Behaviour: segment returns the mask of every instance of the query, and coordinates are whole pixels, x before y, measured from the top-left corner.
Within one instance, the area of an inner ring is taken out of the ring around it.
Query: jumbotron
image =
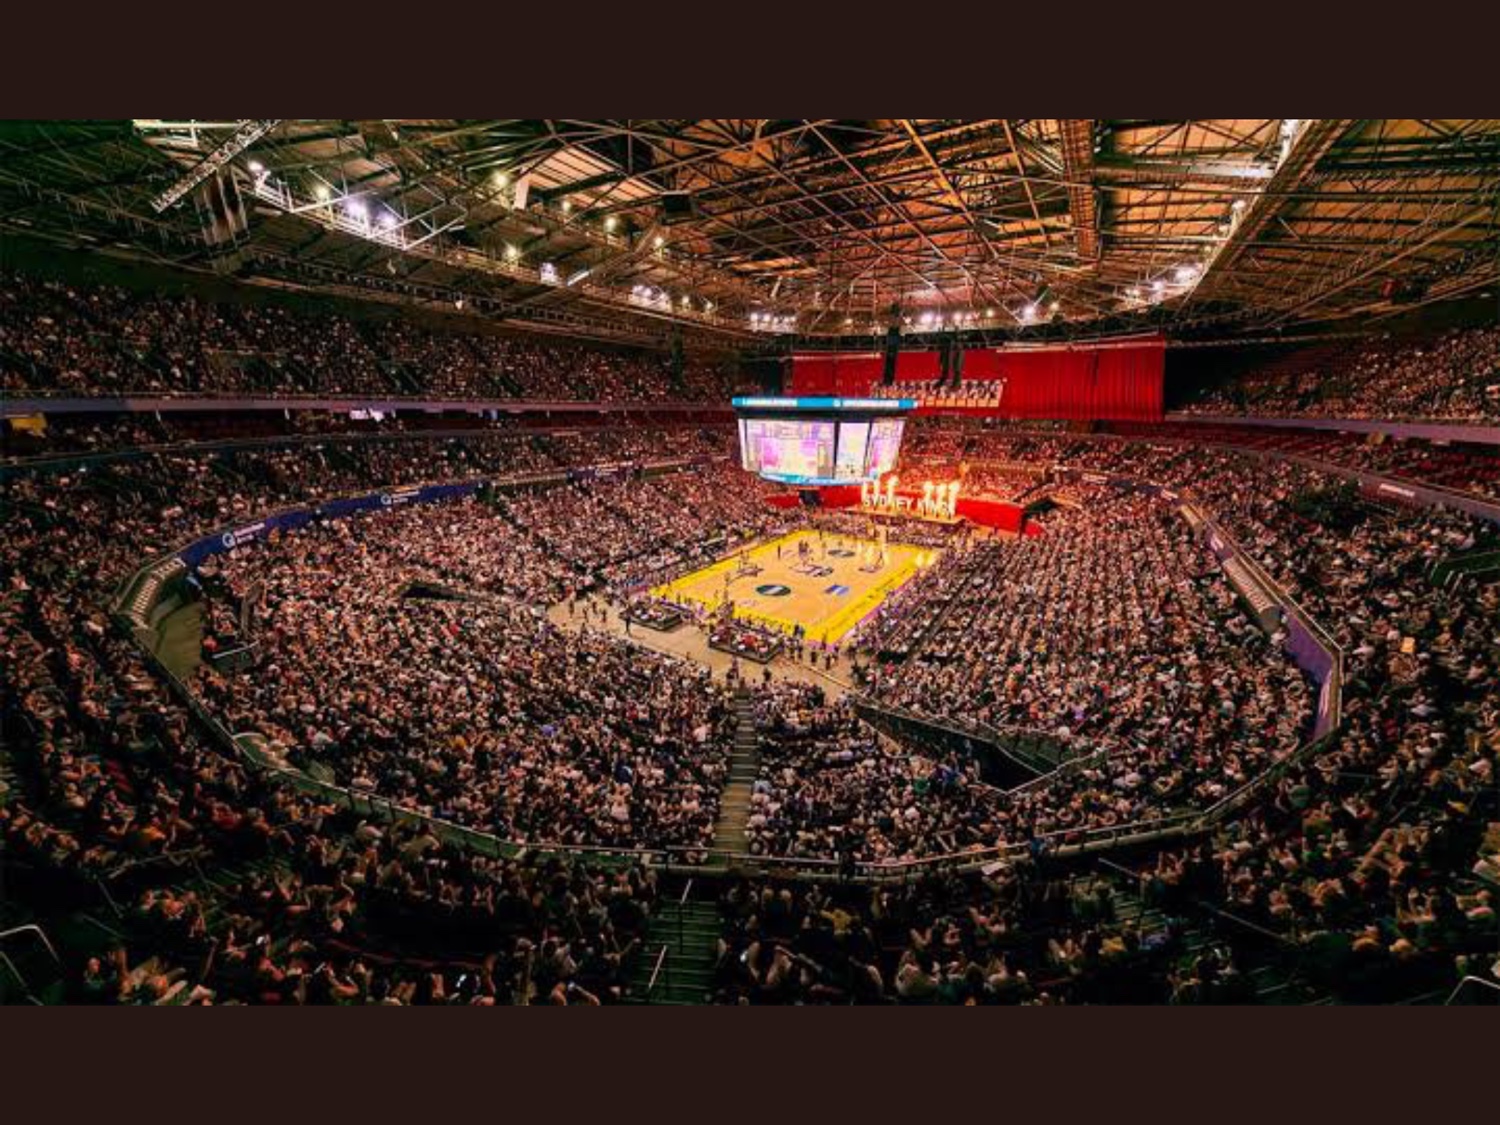
[[[1500,689],[1500,304],[1496,300],[1500,158],[1444,168],[1459,133],[1471,152],[1500,152],[1496,121],[1051,119],[840,123],[535,121],[140,121],[0,125],[0,369],[5,504],[0,607],[0,996],[8,1003],[152,1005],[1129,1004],[1493,1003],[1500,995]],[[1479,201],[1470,213],[1423,186],[1460,175]]]

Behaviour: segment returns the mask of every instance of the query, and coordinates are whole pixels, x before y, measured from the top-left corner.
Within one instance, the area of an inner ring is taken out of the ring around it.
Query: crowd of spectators
[[[38,910],[67,909],[106,886],[104,948],[65,952],[69,999],[87,1002],[192,1003],[224,1001],[382,1003],[606,1002],[619,997],[623,967],[655,898],[655,876],[639,868],[481,858],[421,831],[379,826],[254,773],[205,733],[133,640],[115,628],[106,609],[117,583],[144,560],[216,527],[310,498],[402,480],[559,466],[564,454],[541,439],[480,438],[465,450],[438,440],[376,448],[359,442],[293,449],[157,453],[66,472],[13,472],[6,477],[7,524],[0,556],[0,680],[5,756],[15,783],[0,797],[0,843],[9,891]],[[493,573],[469,575],[480,588],[535,593],[543,579],[499,562]],[[658,450],[672,452],[677,435],[663,433]],[[638,434],[626,445],[645,452],[650,442]]]
[[[998,809],[1004,795],[981,782],[975,761],[950,754],[937,761],[898,749],[855,715],[851,701],[829,701],[821,687],[790,680],[762,685],[755,705],[762,738],[759,775],[753,786],[747,832],[752,854],[839,861],[886,862],[953,853],[994,842],[999,831]]]
[[[502,335],[465,323],[418,324],[407,319],[354,317],[330,305],[299,308],[263,301],[216,301],[193,295],[147,296],[112,285],[52,279],[9,270],[0,272],[0,390],[50,395],[199,394],[357,395],[615,401],[693,400],[723,402],[740,382],[731,364],[691,359],[677,371],[664,353],[537,336]]]
[[[1313,693],[1301,672],[1237,606],[1236,596],[1192,528],[1164,501],[1100,488],[1080,508],[1060,510],[1045,536],[984,545],[966,561],[956,582],[944,582],[945,605],[919,639],[895,659],[875,658],[864,669],[864,689],[881,702],[981,729],[1023,728],[1045,734],[1069,757],[1092,755],[1090,765],[1057,775],[1044,793],[1029,794],[1025,821],[1030,831],[1050,831],[1143,819],[1168,810],[1209,806],[1297,748],[1309,733]]]
[[[773,508],[765,502],[777,487],[725,464],[715,469],[642,478],[631,473],[580,481],[569,488],[510,493],[499,500],[507,516],[568,570],[580,591],[601,586],[621,595],[641,585],[706,564],[728,552],[736,544],[759,539],[779,531],[796,518],[796,512]]]
[[[682,432],[497,434],[467,439],[323,440],[278,448],[159,451],[64,472],[10,472],[6,539],[0,547],[0,685],[7,752],[22,782],[0,807],[7,876],[37,900],[109,886],[124,938],[70,968],[71,996],[101,1002],[586,1003],[617,1000],[659,889],[647,869],[478,856],[422,828],[385,826],[252,772],[211,738],[104,608],[118,581],[148,556],[278,507],[380,486],[681,456]],[[291,766],[517,840],[703,847],[727,770],[727,695],[696,669],[591,631],[555,629],[539,611],[590,582],[626,586],[690,561],[694,542],[757,535],[790,519],[709,467],[654,479],[631,473],[310,527],[219,558],[214,581],[235,594],[260,587],[260,666],[234,678],[204,671],[197,685],[234,730],[261,730]],[[1306,739],[1312,692],[1270,638],[1248,623],[1206,552],[1163,502],[1078,484],[1035,539],[955,544],[872,633],[868,689],[890,702],[973,723],[1032,725],[1081,750],[1059,774],[1010,795],[985,787],[967,761],[895,751],[837,701],[779,683],[758,693],[762,762],[748,833],[758,851],[834,862],[916,859],[1207,806]],[[1231,910],[1315,955],[1318,978],[1350,998],[1390,998],[1493,969],[1494,895],[1480,877],[1500,746],[1495,585],[1429,582],[1435,561],[1496,546],[1495,529],[1459,512],[1377,506],[1311,466],[1168,444],[982,433],[961,440],[1003,462],[1068,465],[1159,480],[1194,498],[1343,648],[1346,724],[1333,744],[1281,771],[1265,795],[1199,845],[1169,848],[1142,873],[1146,896],[1173,908]],[[715,994],[728,1002],[1028,1002],[1243,999],[1247,985],[1232,949],[1185,954],[1172,936],[1115,919],[1107,892],[1022,865],[878,890],[744,883],[731,889]],[[717,430],[689,431],[693,457],[728,449]],[[466,591],[458,600],[412,597],[413,583]],[[224,873],[212,886],[188,877],[194,865]]]
[[[330,771],[337,783],[518,843],[699,848],[709,846],[727,765],[731,713],[726,695],[703,667],[653,653],[600,634],[565,632],[546,621],[545,608],[564,594],[546,556],[498,513],[474,500],[430,510],[408,508],[332,523],[232,553],[219,564],[231,590],[260,590],[257,664],[245,674],[201,673],[204,697],[234,730],[259,730],[274,751],[302,769]],[[444,601],[407,595],[404,589],[415,581],[494,595]]]
[[[1188,414],[1432,420],[1492,424],[1500,419],[1500,327],[1460,328],[1423,340],[1389,336],[1309,347],[1281,357],[1199,397],[1182,408]]]
[[[1050,1005],[1090,1003],[1237,1003],[1254,999],[1255,988],[1227,942],[1189,950],[1179,927],[1147,924],[1120,915],[1114,890],[1106,881],[1010,868],[985,876],[940,876],[888,887],[862,888],[743,879],[730,887],[721,899],[726,928],[714,970],[713,999],[722,1004]]]

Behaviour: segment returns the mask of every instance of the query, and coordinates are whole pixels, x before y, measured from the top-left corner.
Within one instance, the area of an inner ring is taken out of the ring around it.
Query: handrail
[[[43,945],[55,964],[61,966],[62,962],[54,947],[39,924],[30,923],[14,927],[4,931],[0,931],[0,943],[14,936],[29,934],[33,936]]]
[[[30,984],[11,959],[4,951],[0,949],[0,964],[4,965],[20,986],[23,993],[30,1003],[40,1006],[42,1001],[32,992]]]
[[[1293,945],[1292,939],[1233,913],[1217,907],[1194,897],[1191,901],[1192,905],[1218,918],[1224,919],[1250,931],[1279,945]],[[1138,882],[1144,879],[1143,874],[1108,859],[1100,859],[1098,863],[1100,867],[1107,868]]]
[[[1012,739],[1056,744],[1057,739],[1042,730],[1015,724],[994,725],[980,721],[931,716],[900,705],[877,700],[862,692],[851,692],[851,701],[856,708],[862,707],[898,720],[924,725],[956,737],[987,742],[1013,755],[1017,752],[1004,740]]]
[[[658,955],[644,993],[649,997],[654,990],[659,977],[662,972],[668,956],[669,945],[664,942]]]
[[[1495,992],[1500,993],[1500,984],[1472,974],[1462,978],[1444,1001],[1444,1006],[1450,1006],[1461,992],[1472,985],[1477,985]]]
[[[186,862],[196,864],[197,858],[209,854],[209,848],[201,846],[178,852],[163,852],[153,856],[129,859],[104,873],[104,879],[113,880],[125,872],[160,864],[176,865]]]

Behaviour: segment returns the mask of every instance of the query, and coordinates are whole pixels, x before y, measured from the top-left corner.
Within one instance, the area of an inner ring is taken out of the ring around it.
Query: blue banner
[[[297,508],[275,513],[245,524],[229,527],[216,534],[196,541],[179,551],[177,557],[190,568],[195,568],[209,557],[261,539],[276,531],[295,530],[316,519],[338,519],[364,512],[393,508],[415,503],[441,502],[472,494],[480,487],[477,482],[405,487],[362,496],[329,500],[315,507]]]

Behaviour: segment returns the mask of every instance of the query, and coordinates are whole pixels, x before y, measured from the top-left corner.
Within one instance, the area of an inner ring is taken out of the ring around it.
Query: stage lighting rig
[[[159,213],[167,210],[230,163],[237,156],[282,123],[279,119],[264,120],[247,120],[240,122],[231,135],[167,189],[152,200],[152,208]]]

